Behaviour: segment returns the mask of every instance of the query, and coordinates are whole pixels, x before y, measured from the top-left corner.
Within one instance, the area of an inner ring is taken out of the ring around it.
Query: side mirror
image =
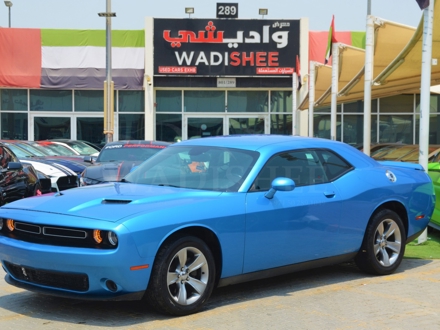
[[[83,161],[85,162],[92,163],[93,161],[93,157],[91,156],[84,156]]]
[[[8,165],[7,169],[10,170],[22,170],[23,168],[23,166],[21,162],[9,162]]]
[[[295,186],[295,184],[293,180],[289,178],[282,177],[278,177],[273,180],[271,185],[271,189],[265,194],[265,198],[272,199],[276,192],[279,191],[290,191],[294,190]]]

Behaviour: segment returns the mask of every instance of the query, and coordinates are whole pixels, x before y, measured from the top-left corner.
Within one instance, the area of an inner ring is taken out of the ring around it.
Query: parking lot
[[[130,329],[328,329],[435,329],[440,325],[440,260],[404,259],[397,273],[389,276],[377,277],[366,275],[350,264],[345,264],[222,288],[215,290],[205,309],[199,313],[185,317],[175,318],[164,316],[147,309],[139,302],[97,302],[72,300],[34,294],[11,286],[0,280],[0,329],[94,329],[107,328]],[[0,270],[0,277],[4,278],[4,271]]]

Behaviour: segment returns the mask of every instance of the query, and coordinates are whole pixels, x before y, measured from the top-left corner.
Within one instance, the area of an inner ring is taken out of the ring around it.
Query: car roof
[[[174,143],[169,142],[159,141],[147,140],[123,140],[119,141],[107,142],[104,148],[107,146],[118,145],[131,145],[136,148],[136,145],[145,145],[164,146],[168,146]]]

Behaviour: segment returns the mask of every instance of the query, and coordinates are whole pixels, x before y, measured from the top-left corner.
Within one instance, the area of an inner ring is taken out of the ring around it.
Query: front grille
[[[108,238],[108,231],[103,231],[99,234],[102,238],[102,243],[97,243],[94,238],[94,229],[89,229],[75,228],[34,224],[18,221],[13,221],[13,230],[10,230],[7,225],[4,225],[2,229],[0,229],[0,235],[15,239],[32,243],[60,246],[77,247],[101,249],[116,249],[118,245],[111,244]],[[3,219],[4,223],[9,220]]]
[[[50,287],[75,291],[84,292],[88,290],[89,286],[88,276],[85,274],[76,274],[43,270],[12,264],[8,262],[5,262],[5,266],[14,278],[26,282]]]
[[[73,175],[69,176],[60,177],[57,181],[58,188],[61,192],[61,190],[71,189],[70,188],[78,187],[78,177]]]

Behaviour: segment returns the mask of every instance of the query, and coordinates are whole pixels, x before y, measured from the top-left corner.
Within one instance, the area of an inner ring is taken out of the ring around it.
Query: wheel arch
[[[191,226],[189,227],[181,228],[174,232],[164,239],[158,248],[158,251],[166,244],[171,241],[173,241],[183,237],[189,236],[193,236],[198,238],[204,241],[208,246],[214,257],[216,272],[215,282],[215,286],[217,286],[220,276],[222,269],[223,262],[223,258],[221,250],[221,245],[219,240],[216,234],[210,229],[205,227],[199,226]]]
[[[405,238],[407,238],[408,234],[408,227],[409,225],[408,220],[408,216],[407,211],[405,207],[401,202],[397,201],[387,201],[376,208],[376,209],[372,214],[369,220],[367,227],[372,220],[376,214],[385,209],[388,209],[394,211],[401,219],[403,223],[405,231]]]

